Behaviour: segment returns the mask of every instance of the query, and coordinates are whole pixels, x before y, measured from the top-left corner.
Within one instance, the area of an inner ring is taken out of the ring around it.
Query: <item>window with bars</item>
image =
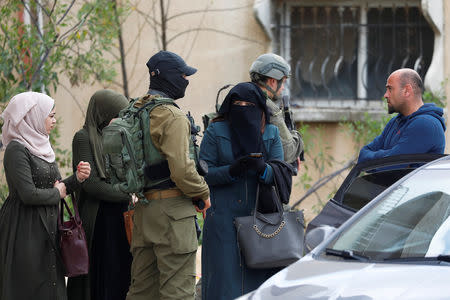
[[[403,6],[396,6],[396,1],[389,4],[377,5],[362,8],[357,2],[344,5],[338,0],[321,5],[319,0],[310,5],[304,1],[284,4],[284,14],[278,16],[275,31],[280,52],[288,59],[292,68],[292,76],[289,83],[292,98],[297,101],[312,100],[319,105],[322,100],[381,100],[384,94],[387,77],[394,70],[405,67],[414,69],[424,78],[432,59],[434,44],[434,33],[422,14],[419,1],[402,2]]]

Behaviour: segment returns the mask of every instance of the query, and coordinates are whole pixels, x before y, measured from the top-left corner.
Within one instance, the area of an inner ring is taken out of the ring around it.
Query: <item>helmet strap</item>
[[[279,79],[281,80],[277,80],[277,87],[276,91],[274,95],[274,99],[277,100],[279,100],[279,96],[278,98],[277,94],[281,87],[283,83],[283,79]]]
[[[282,78],[281,80],[277,80],[277,86],[276,90],[274,90],[265,82],[260,81],[261,85],[263,85],[268,91],[272,93],[272,97],[270,97],[273,101],[279,100],[277,94],[281,87],[283,83],[283,82]]]

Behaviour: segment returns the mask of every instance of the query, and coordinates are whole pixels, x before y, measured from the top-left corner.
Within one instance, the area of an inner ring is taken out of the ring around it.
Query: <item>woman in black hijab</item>
[[[269,115],[266,104],[266,96],[257,85],[250,83],[240,83],[231,89],[219,110],[220,118],[216,119],[207,129],[203,138],[200,150],[200,158],[207,162],[209,171],[205,178],[210,188],[212,207],[208,209],[203,230],[202,257],[202,299],[233,299],[255,289],[275,272],[271,269],[248,269],[240,256],[233,221],[235,217],[250,215],[255,208],[256,186],[259,181],[269,184],[273,182],[273,170],[265,161],[276,159],[283,160],[283,151],[277,127],[268,123]]]
[[[90,268],[88,275],[69,278],[68,283],[68,300],[125,300],[130,282],[130,273],[132,257],[129,251],[129,246],[126,236],[123,218],[123,213],[127,208],[131,196],[119,190],[118,186],[109,184],[106,180],[105,164],[102,153],[102,129],[109,124],[112,119],[118,115],[119,111],[128,106],[128,101],[126,97],[111,90],[100,90],[93,94],[89,102],[84,126],[75,135],[72,143],[73,161],[82,158],[90,163],[92,167],[91,177],[83,183],[81,192],[75,195],[86,234],[89,248]]]

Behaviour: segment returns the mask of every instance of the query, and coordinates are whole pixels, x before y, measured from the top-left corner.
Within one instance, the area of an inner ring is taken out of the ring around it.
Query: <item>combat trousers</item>
[[[138,203],[135,209],[133,235],[131,246],[131,251],[133,258],[131,269],[131,284],[126,300],[137,300],[194,299],[195,287],[195,269],[197,245],[197,240],[194,217],[197,213],[190,199],[183,196],[170,198],[150,200],[149,204]]]

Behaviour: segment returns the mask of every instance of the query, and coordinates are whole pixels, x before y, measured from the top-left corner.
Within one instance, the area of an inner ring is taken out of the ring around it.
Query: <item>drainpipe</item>
[[[365,85],[367,82],[367,75],[368,69],[366,65],[368,57],[367,49],[368,37],[367,18],[367,14],[368,8],[366,2],[360,6],[361,13],[360,11],[360,20],[359,43],[358,47],[357,70],[357,99],[367,99],[367,91]]]

